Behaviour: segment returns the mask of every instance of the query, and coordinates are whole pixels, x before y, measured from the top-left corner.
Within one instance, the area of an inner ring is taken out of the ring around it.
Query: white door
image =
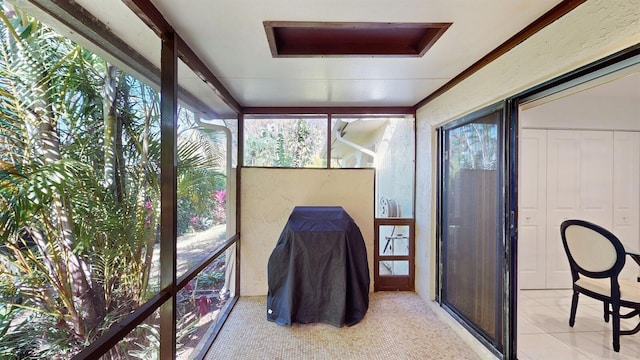
[[[548,150],[547,155],[547,213],[546,288],[566,288],[571,286],[571,277],[569,272],[568,261],[562,245],[559,228],[561,223],[566,219],[579,217],[580,208],[580,195],[579,191],[580,179],[580,162],[581,158],[580,133],[576,131],[550,130],[547,135]]]
[[[640,217],[640,133],[636,132],[614,132],[613,193],[613,233],[621,240],[625,247],[640,250],[640,231],[638,221]],[[623,271],[622,276],[627,278],[634,279],[638,276],[638,267],[636,263],[627,257],[627,262]]]
[[[570,288],[571,282],[568,261],[562,245],[560,234],[560,225],[564,220],[572,218],[582,219],[593,222],[606,228],[611,228],[613,217],[613,131],[587,131],[556,130],[548,132],[548,148],[547,157],[548,173],[547,196],[547,270],[546,288]]]
[[[607,229],[612,229],[613,223],[613,165],[614,161],[613,148],[613,131],[580,131],[581,139],[581,161],[580,196],[581,210],[580,215],[582,219],[595,223]]]
[[[518,225],[519,285],[521,289],[544,289],[546,285],[546,271],[545,267],[546,259],[546,193],[547,175],[546,171],[547,151],[546,130],[522,129],[519,138],[520,153],[518,184]]]

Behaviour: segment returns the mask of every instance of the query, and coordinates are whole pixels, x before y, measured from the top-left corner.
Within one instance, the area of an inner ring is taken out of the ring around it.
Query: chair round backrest
[[[565,220],[561,226],[561,233],[564,247],[572,267],[577,266],[577,271],[592,277],[604,277],[616,275],[622,270],[625,262],[625,251],[623,245],[616,236],[607,230],[599,226],[589,222],[581,220]]]

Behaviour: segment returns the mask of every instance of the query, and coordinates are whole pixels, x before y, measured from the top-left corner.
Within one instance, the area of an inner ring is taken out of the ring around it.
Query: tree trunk
[[[116,192],[115,175],[117,167],[116,158],[117,153],[115,140],[118,127],[117,122],[117,118],[115,105],[117,81],[116,73],[117,69],[114,66],[107,63],[104,80],[103,101],[104,133],[104,168],[103,179],[105,187],[114,193]]]
[[[66,208],[62,195],[58,195],[53,204],[53,209],[60,231],[59,241],[66,261],[58,266],[62,271],[56,276],[62,280],[69,278],[71,291],[77,309],[69,309],[73,324],[74,330],[78,336],[85,338],[87,330],[95,327],[103,314],[99,299],[95,295],[89,280],[89,268],[86,263],[73,252],[75,240],[71,211]],[[40,142],[45,157],[45,161],[50,163],[61,159],[58,136],[51,123],[45,120],[41,122],[38,129]]]
[[[89,268],[86,262],[72,251],[76,246],[76,240],[71,209],[64,193],[53,193],[51,205],[44,212],[42,228],[34,230],[34,238],[40,253],[34,259],[43,261],[48,275],[54,283],[49,289],[56,287],[65,291],[53,296],[55,306],[70,319],[76,335],[85,340],[89,329],[93,330],[98,326],[104,311],[101,300],[94,295]],[[42,59],[36,55],[45,52],[35,48],[41,45],[46,46],[44,42],[40,42],[37,37],[42,35],[38,30],[39,23],[28,18],[21,18],[21,29],[19,34],[4,13],[0,12],[0,18],[7,31],[3,31],[3,57],[11,56],[13,60],[4,62],[16,77],[2,80],[10,82],[16,101],[15,108],[26,114],[25,121],[34,121],[33,126],[28,128],[36,138],[35,145],[35,156],[41,156],[45,165],[61,160],[60,143],[56,128],[56,115],[60,107],[53,103],[51,95],[53,74],[60,69],[52,63],[55,59]],[[3,107],[9,100],[3,92]],[[22,31],[23,27],[28,25],[31,31]],[[26,161],[34,161],[30,158]]]
[[[156,228],[157,224],[154,212],[154,204],[148,190],[148,186],[151,177],[156,175],[149,173],[149,152],[151,128],[151,119],[153,118],[154,106],[158,98],[154,95],[151,99],[147,99],[146,94],[147,88],[141,84],[140,91],[145,111],[144,126],[142,136],[141,167],[143,172],[143,182],[141,194],[141,198],[144,208],[144,239],[138,252],[138,257],[142,256],[142,248],[144,252],[142,283],[140,294],[144,293],[147,288],[149,283],[154,249],[156,241]]]
[[[117,70],[119,80],[116,80],[120,94],[116,94],[116,102],[113,103],[113,107],[116,112],[116,123],[114,139],[115,157],[115,171],[113,180],[115,187],[115,193],[118,203],[122,204],[126,195],[125,188],[126,179],[125,178],[125,165],[123,143],[123,127],[125,122],[129,125],[131,120],[129,96],[130,98],[130,87],[126,80],[123,73]],[[117,101],[120,101],[123,108],[128,110],[120,112],[115,109]]]

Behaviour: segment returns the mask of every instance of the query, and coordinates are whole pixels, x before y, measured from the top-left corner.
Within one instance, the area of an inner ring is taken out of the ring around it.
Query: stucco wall
[[[354,220],[360,229],[366,244],[371,283],[370,289],[373,289],[374,197],[374,169],[287,169],[265,168],[242,168],[241,198],[241,272],[240,295],[245,296],[267,295],[267,265],[268,259],[294,206],[342,206]]]
[[[640,0],[589,0],[571,12],[539,32],[443,95],[418,110],[418,121],[427,121],[432,124],[440,124],[500,100],[584,65],[631,46],[640,43]]]
[[[415,146],[414,133],[414,125],[415,121],[411,115],[405,118],[399,119],[391,119],[384,137],[380,142],[381,144],[378,150],[379,157],[376,165],[377,169],[378,202],[383,197],[389,199],[393,199],[401,206],[401,217],[413,217],[413,196],[414,152]],[[378,208],[378,216],[380,216],[380,209]]]
[[[416,248],[429,251],[416,257],[417,281],[416,288],[423,298],[432,300],[435,296],[434,280],[435,258],[433,251],[435,238],[431,224],[434,208],[432,178],[434,171],[433,126],[447,122],[501,100],[574,69],[634,45],[640,43],[640,0],[589,0],[565,16],[553,23],[436,99],[417,110],[417,146],[419,153],[418,160],[416,212]]]
[[[415,290],[424,298],[434,298],[428,294],[435,294],[435,288],[436,282],[431,279],[435,271],[431,269],[435,264],[435,250],[434,246],[435,242],[431,242],[433,229],[432,212],[431,208],[433,192],[433,182],[432,175],[436,173],[433,167],[434,162],[432,158],[433,151],[432,132],[432,126],[426,121],[418,121],[416,125],[417,138],[416,159],[417,157],[416,170],[416,203],[415,226]]]

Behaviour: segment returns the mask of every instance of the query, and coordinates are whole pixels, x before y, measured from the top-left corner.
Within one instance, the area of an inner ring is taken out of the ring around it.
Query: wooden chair
[[[573,282],[573,292],[569,325],[574,327],[579,293],[603,302],[605,322],[609,322],[610,315],[612,317],[613,337],[613,345],[614,351],[619,352],[620,346],[620,335],[630,335],[640,332],[640,322],[633,330],[620,330],[620,319],[633,317],[640,314],[640,284],[636,281],[618,278],[620,273],[625,264],[627,254],[621,242],[614,234],[599,226],[583,220],[566,220],[561,225],[561,234],[564,248],[568,258]],[[620,314],[621,308],[627,308],[631,311],[626,314]]]

